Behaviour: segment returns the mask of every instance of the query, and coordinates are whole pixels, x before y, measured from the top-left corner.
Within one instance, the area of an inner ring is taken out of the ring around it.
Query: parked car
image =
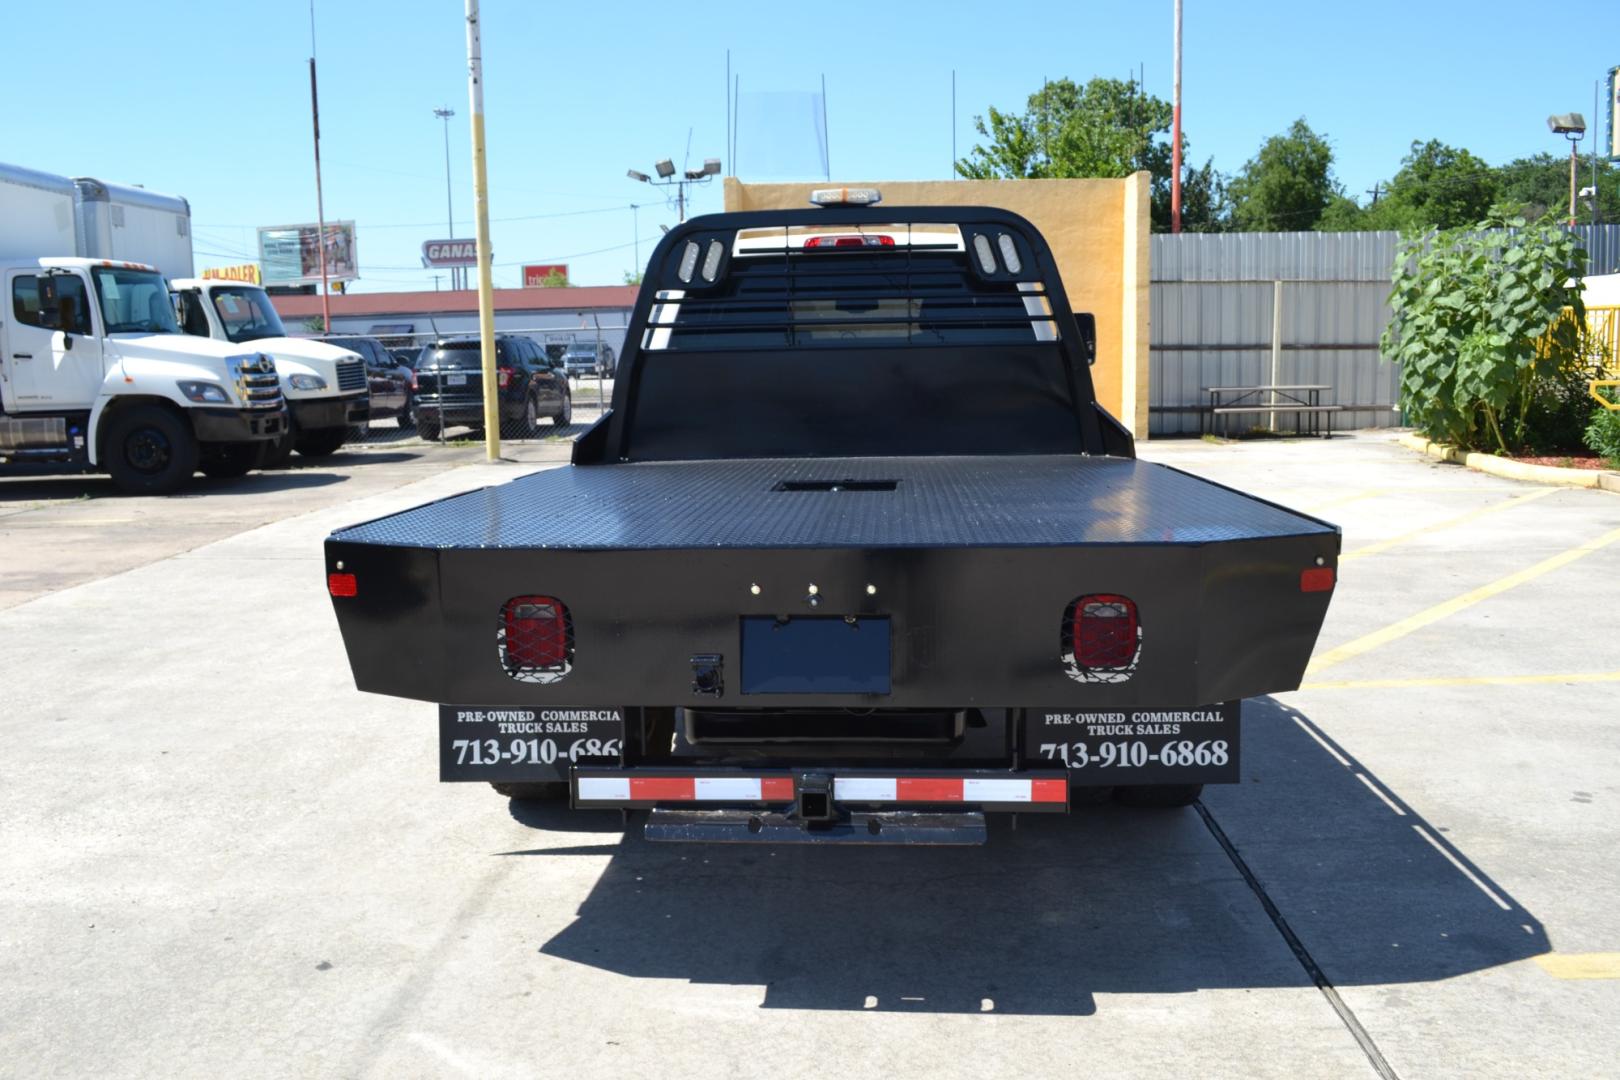
[[[575,376],[593,374],[605,377],[612,377],[616,370],[617,361],[612,347],[603,343],[598,349],[598,342],[594,339],[576,341],[568,345],[563,355],[563,361],[568,375]]]
[[[331,344],[356,352],[364,359],[370,393],[370,420],[397,418],[403,427],[412,420],[412,371],[378,340],[371,337],[335,337],[326,339]]]
[[[398,363],[405,367],[413,369],[422,350],[420,346],[411,346],[391,349],[390,351]]]
[[[541,346],[528,337],[500,335],[495,339],[501,433],[514,437],[533,437],[543,416],[551,419],[558,428],[570,424],[572,416],[571,394],[561,360],[549,359]],[[480,430],[484,425],[480,339],[471,336],[443,339],[423,348],[415,372],[415,423],[420,437],[435,440],[446,426],[466,425]]]

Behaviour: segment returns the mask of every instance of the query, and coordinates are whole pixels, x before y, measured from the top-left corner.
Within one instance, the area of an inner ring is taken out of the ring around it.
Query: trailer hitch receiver
[[[830,822],[836,817],[832,794],[833,780],[831,775],[823,773],[806,773],[797,777],[796,816],[805,822]]]

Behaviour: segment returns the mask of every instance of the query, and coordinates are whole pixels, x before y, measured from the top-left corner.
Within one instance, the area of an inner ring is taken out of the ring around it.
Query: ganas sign
[[[422,259],[424,266],[438,268],[477,266],[476,241],[472,239],[445,239],[425,241],[422,247]]]

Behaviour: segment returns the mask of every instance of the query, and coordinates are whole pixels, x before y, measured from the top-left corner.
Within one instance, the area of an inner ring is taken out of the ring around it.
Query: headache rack
[[[1042,281],[1018,279],[1033,262],[1026,243],[1005,226],[968,233],[955,224],[865,224],[754,228],[687,240],[673,273],[680,288],[658,290],[641,343],[648,350],[696,351],[865,345],[994,345],[1058,341],[1061,331]]]

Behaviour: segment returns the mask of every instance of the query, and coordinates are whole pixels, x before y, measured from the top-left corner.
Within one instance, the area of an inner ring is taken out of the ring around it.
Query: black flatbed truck
[[[1064,812],[1074,787],[1108,788],[1135,805],[1187,805],[1205,784],[1239,779],[1241,699],[1298,687],[1331,597],[1341,537],[1335,526],[1168,467],[1136,461],[1131,435],[1095,402],[1089,369],[1096,348],[1093,318],[1071,312],[1048,245],[1026,220],[996,208],[885,208],[844,205],[698,217],[669,232],[653,254],[627,335],[611,409],[575,443],[572,464],[337,531],[326,542],[327,581],[358,688],[440,704],[440,779],[488,781],[509,795],[566,794],[574,807],[646,810],[649,839],[961,843],[982,840],[984,812]]]

